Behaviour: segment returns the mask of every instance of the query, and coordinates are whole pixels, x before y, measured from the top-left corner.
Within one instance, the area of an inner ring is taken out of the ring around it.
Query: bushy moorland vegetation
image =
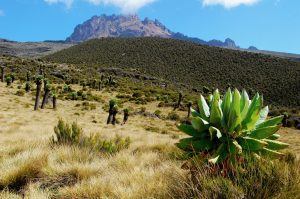
[[[300,97],[299,93],[300,83],[299,79],[300,75],[300,63],[286,59],[255,53],[244,52],[233,50],[199,45],[189,42],[169,39],[153,38],[109,38],[92,40],[61,51],[46,57],[46,59],[57,63],[64,63],[75,64],[80,68],[88,67],[92,70],[96,71],[102,67],[117,67],[129,71],[135,70],[144,74],[164,79],[180,86],[186,86],[202,92],[204,86],[209,92],[217,88],[225,92],[227,87],[246,88],[252,97],[257,91],[264,95],[266,100],[269,104],[287,106],[300,106]]]

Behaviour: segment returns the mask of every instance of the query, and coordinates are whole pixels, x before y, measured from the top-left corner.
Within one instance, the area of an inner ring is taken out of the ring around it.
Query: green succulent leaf
[[[206,119],[204,120],[208,120],[210,116],[210,112],[209,107],[205,99],[201,94],[200,97],[200,98],[198,102],[198,105],[201,118]]]
[[[224,99],[222,103],[223,117],[224,122],[226,125],[228,121],[230,108],[232,100],[232,96],[231,89],[229,88],[224,97]]]
[[[200,132],[195,129],[190,125],[184,124],[181,124],[177,125],[177,128],[181,131],[187,134],[188,135],[195,137],[201,137],[205,136],[205,134]]]
[[[241,116],[242,120],[244,120],[248,111],[249,106],[250,102],[249,97],[246,91],[243,89],[241,96],[240,106]]]
[[[265,108],[264,106],[263,110],[262,108],[259,114],[260,115],[258,120],[255,125],[256,126],[264,122],[267,118],[269,111],[269,109],[267,105]]]
[[[259,115],[262,104],[262,98],[260,97],[258,93],[257,93],[253,99],[251,103],[245,118],[242,123],[243,129],[248,130],[250,130],[254,128],[255,124],[259,118]]]
[[[264,148],[260,151],[262,155],[267,156],[271,158],[278,158],[284,156],[284,154],[277,151],[272,150],[265,148]]]
[[[211,140],[213,140],[216,136],[218,139],[222,138],[222,134],[220,130],[216,128],[211,126],[210,128],[209,126],[209,131]]]
[[[251,132],[250,132],[248,136],[252,138],[259,139],[264,139],[271,136],[272,135],[277,132],[280,128],[280,126],[271,126],[267,127],[261,128],[255,130]]]
[[[228,127],[229,132],[233,132],[240,124],[241,126],[242,119],[241,121],[240,106],[240,94],[238,90],[236,88],[233,94],[232,104],[231,105],[229,114]]]
[[[265,128],[263,127],[273,126],[277,125],[281,123],[284,116],[282,115],[283,116],[278,116],[265,121],[257,125],[256,128]]]
[[[266,146],[267,144],[268,143],[260,140],[248,137],[243,137],[241,138],[240,138],[238,142],[239,144],[242,148],[243,149],[249,151],[255,151],[260,150]]]
[[[213,145],[213,143],[208,139],[202,139],[196,140],[193,138],[183,138],[185,139],[182,139],[175,145],[179,148],[185,150],[198,152],[212,149]]]
[[[197,130],[197,131],[202,132],[208,129],[209,127],[209,123],[201,118],[199,117],[193,117],[192,120],[192,127]]]
[[[290,145],[279,141],[264,139],[263,141],[267,142],[268,144],[269,145],[265,148],[272,150],[281,150],[286,148]]]
[[[276,140],[280,138],[280,135],[278,134],[274,134],[270,136],[266,139],[272,140]]]
[[[217,150],[215,156],[214,154],[213,158],[209,159],[209,163],[216,164],[217,164],[224,161],[227,158],[228,154],[228,153],[227,149],[226,144],[222,143]]]
[[[201,117],[200,113],[195,110],[196,109],[191,108],[191,113],[193,117]]]
[[[218,90],[216,90],[213,95],[212,105],[211,109],[210,122],[211,123],[217,126],[221,126],[222,118],[222,113],[220,101],[220,95]]]

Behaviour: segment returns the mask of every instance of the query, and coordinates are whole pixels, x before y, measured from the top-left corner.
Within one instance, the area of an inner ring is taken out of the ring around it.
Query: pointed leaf
[[[266,127],[257,129],[251,132],[250,132],[248,136],[252,138],[259,139],[264,139],[272,135],[277,132],[280,128],[280,126],[269,126],[271,127]]]
[[[222,113],[220,101],[220,95],[218,89],[214,92],[213,97],[211,111],[210,119],[210,123],[211,123],[217,126],[221,126],[222,117]]]
[[[216,153],[213,158],[209,159],[209,163],[216,164],[223,162],[227,157],[228,155],[227,149],[225,144],[224,143],[220,145],[216,152]]]
[[[272,140],[276,140],[280,138],[280,135],[278,134],[274,134],[270,136],[266,139]]]
[[[211,126],[210,128],[209,126],[209,131],[211,140],[213,140],[216,136],[219,140],[222,136],[222,134],[219,129],[216,128]]]
[[[232,96],[231,89],[229,88],[224,97],[224,99],[222,103],[223,117],[224,122],[226,125],[228,121],[230,108],[232,100]]]
[[[191,108],[191,113],[193,117],[201,117],[200,113],[195,110],[196,109]]]
[[[181,131],[187,134],[188,135],[195,137],[201,137],[205,136],[205,133],[202,133],[193,128],[191,125],[184,124],[181,124],[177,125],[177,128]]]
[[[266,142],[258,140],[253,138],[247,137],[243,137],[238,140],[239,145],[245,150],[251,151],[255,151],[260,150],[266,146],[267,144]]]
[[[199,98],[198,104],[199,110],[201,117],[202,118],[206,120],[208,120],[209,116],[210,116],[210,112],[209,107],[207,104],[206,100],[205,99],[201,94],[200,96],[200,100]]]
[[[179,143],[176,143],[176,146],[181,149],[184,150],[188,150],[197,152],[206,150],[210,150],[213,146],[213,143],[208,139],[204,139],[196,140],[192,138],[184,138],[179,141]]]
[[[282,115],[283,116],[278,116],[265,121],[265,122],[262,123],[257,125],[256,128],[262,128],[270,126],[274,126],[279,124],[281,123],[284,116]]]
[[[290,145],[289,144],[278,141],[265,139],[263,141],[267,142],[268,144],[269,145],[265,147],[268,149],[273,150],[281,150],[286,148]]]
[[[229,117],[228,124],[227,124],[229,132],[233,132],[236,127],[241,124],[242,120],[241,122],[240,107],[240,94],[238,90],[236,88],[233,94],[233,96],[232,103],[230,108]]]
[[[192,124],[193,128],[200,132],[202,132],[208,129],[209,125],[210,124],[206,121],[199,117],[195,117],[193,118],[192,119]]]
[[[264,147],[261,151],[261,154],[267,156],[271,158],[278,158],[283,156],[285,154],[276,151],[265,148]]]
[[[251,103],[246,116],[242,123],[243,129],[248,130],[252,130],[255,125],[255,124],[259,118],[259,114],[262,104],[262,100],[258,93],[257,93],[253,99]]]
[[[255,125],[257,126],[258,125],[264,122],[267,118],[269,110],[268,106],[264,107],[264,108],[260,110],[260,114],[258,115],[260,115],[258,120]]]
[[[243,89],[241,96],[240,108],[241,114],[241,119],[244,120],[248,111],[249,105],[251,103],[249,99],[249,97],[246,91]]]

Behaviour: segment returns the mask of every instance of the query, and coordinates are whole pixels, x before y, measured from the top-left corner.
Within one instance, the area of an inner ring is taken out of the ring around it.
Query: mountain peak
[[[69,42],[78,42],[85,41],[91,39],[106,37],[154,37],[171,38],[172,32],[169,30],[161,23],[157,20],[153,21],[148,18],[142,21],[140,19],[137,15],[126,15],[128,16],[120,15],[113,15],[109,16],[105,15],[95,16],[90,19],[82,24],[78,25],[75,29],[73,33],[67,40]]]
[[[71,36],[66,39],[67,42],[79,42],[86,41],[91,39],[107,37],[154,37],[169,38],[183,40],[191,41],[195,43],[213,46],[229,48],[239,48],[232,39],[228,38],[224,42],[219,40],[212,40],[207,42],[201,39],[188,37],[181,33],[175,33],[170,30],[162,23],[158,19],[152,20],[147,17],[143,20],[140,19],[138,15],[107,15],[103,14],[99,16],[94,16],[82,24],[76,26]]]

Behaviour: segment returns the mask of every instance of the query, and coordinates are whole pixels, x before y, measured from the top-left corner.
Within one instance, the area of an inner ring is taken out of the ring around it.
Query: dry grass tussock
[[[0,198],[6,199],[21,198],[31,199],[62,198],[134,198],[189,198],[203,196],[203,198],[210,195],[205,195],[193,186],[187,171],[182,169],[181,152],[173,145],[178,140],[171,135],[183,136],[175,128],[169,127],[173,122],[139,116],[131,116],[127,125],[108,126],[105,124],[107,113],[102,110],[103,104],[97,104],[97,110],[85,111],[74,106],[79,102],[69,101],[58,101],[58,111],[47,109],[33,112],[33,99],[30,94],[20,97],[15,95],[16,88],[6,88],[4,84],[0,84],[0,138]],[[102,152],[97,152],[85,147],[65,145],[51,145],[50,138],[53,134],[53,128],[57,123],[59,117],[70,123],[76,121],[82,128],[87,136],[91,133],[99,133],[108,140],[116,135],[129,136],[132,142],[129,148],[114,154],[109,154]],[[232,181],[222,178],[213,178],[202,175],[200,179],[205,189],[222,193],[228,193],[232,196],[238,196],[242,194],[241,188],[234,186]],[[170,134],[164,134],[147,131],[144,128],[145,124],[160,128],[167,128]],[[146,108],[154,112],[158,108],[150,103]],[[294,131],[291,135],[293,139],[300,138],[299,132]],[[98,93],[103,96],[109,96],[109,93]],[[289,133],[283,132],[286,134],[285,139],[289,139]],[[214,195],[210,198],[215,198],[220,195]],[[293,193],[287,190],[287,195]],[[286,176],[292,173],[285,172]],[[97,119],[97,123],[92,122]]]

